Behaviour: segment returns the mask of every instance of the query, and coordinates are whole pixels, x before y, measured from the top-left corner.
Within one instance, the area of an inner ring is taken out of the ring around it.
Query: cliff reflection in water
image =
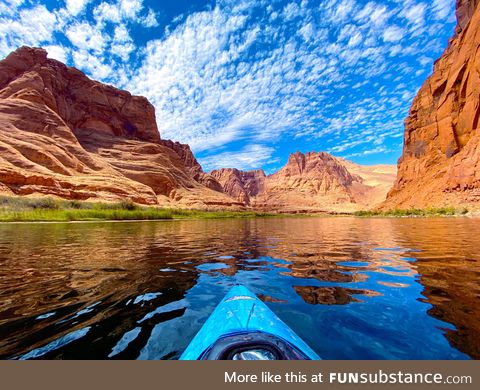
[[[480,232],[480,225],[478,219],[436,219],[433,224],[427,219],[418,224],[416,220],[410,220],[394,225],[396,235],[407,245],[422,248],[421,252],[415,254],[416,260],[416,269],[419,274],[419,281],[424,287],[421,300],[432,305],[428,312],[432,316],[455,325],[455,329],[446,329],[446,336],[451,344],[455,347],[476,359],[480,359],[480,254],[478,240]]]
[[[177,358],[223,296],[234,283],[243,283],[256,293],[324,358],[350,359],[369,358],[480,358],[479,291],[480,287],[479,262],[475,239],[480,231],[475,219],[366,219],[344,218],[274,218],[270,219],[123,223],[47,224],[0,225],[0,356],[4,358],[127,358],[164,359]]]

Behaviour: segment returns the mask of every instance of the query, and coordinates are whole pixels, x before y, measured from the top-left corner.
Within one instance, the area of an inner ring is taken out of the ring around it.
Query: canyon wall
[[[0,62],[0,191],[7,194],[24,195],[52,195],[69,199],[114,201],[128,199],[141,204],[204,208],[240,208],[244,206],[219,191],[221,185],[203,172],[188,146],[160,139],[153,106],[146,99],[92,80],[78,70],[48,58],[45,50],[34,48],[22,47]]]
[[[435,62],[433,72],[421,88],[415,98],[405,123],[404,144],[403,153],[398,163],[398,177],[383,207],[388,208],[432,207],[449,206],[464,206],[475,209],[480,208],[480,130],[479,126],[480,110],[480,0],[457,0],[457,25],[454,36],[442,56]]]
[[[293,153],[284,167],[268,177],[262,170],[244,172],[233,168],[204,172],[188,145],[161,139],[153,107],[146,99],[92,80],[78,70],[48,58],[45,50],[34,48],[22,47],[0,62],[0,193],[9,195],[38,196],[48,195],[69,199],[101,201],[116,201],[128,199],[141,204],[151,205],[208,209],[253,209],[278,212],[347,212],[373,207],[383,200],[394,178],[395,170],[392,166],[363,167],[324,153]]]

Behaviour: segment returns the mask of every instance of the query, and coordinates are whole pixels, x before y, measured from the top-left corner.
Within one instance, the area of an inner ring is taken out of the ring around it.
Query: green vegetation
[[[0,197],[0,222],[57,222],[80,221],[113,220],[161,220],[184,219],[209,219],[232,218],[249,218],[273,216],[276,214],[236,211],[208,211],[173,209],[169,209],[147,206],[141,206],[129,201],[125,201],[118,203],[98,203],[75,201],[59,200],[51,198]]]
[[[144,206],[138,205],[128,200],[117,203],[96,203],[76,200],[70,201],[51,198],[33,198],[0,196],[0,222],[59,222],[116,220],[120,221],[137,220],[167,220],[190,219],[256,218],[260,217],[283,216],[308,217],[313,214],[277,214],[248,211],[209,211],[161,208],[152,206]],[[421,217],[436,216],[447,216],[464,215],[468,213],[467,209],[457,209],[450,207],[443,208],[413,209],[404,210],[398,209],[384,211],[376,210],[360,211],[353,213],[354,216],[363,217],[408,217],[417,216]],[[329,215],[325,213],[316,215]]]
[[[383,211],[379,210],[358,211],[354,213],[355,216],[364,217],[384,216],[387,217],[408,217],[417,216],[421,217],[434,216],[447,216],[464,215],[468,213],[468,211],[466,208],[458,209],[451,207],[443,207],[441,208],[436,208],[418,209],[414,208],[408,209],[396,209]]]

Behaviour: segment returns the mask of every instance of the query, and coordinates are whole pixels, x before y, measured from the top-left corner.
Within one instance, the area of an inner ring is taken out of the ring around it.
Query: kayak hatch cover
[[[266,305],[244,286],[238,284],[230,290],[199,331],[181,356],[179,360],[319,360],[320,358],[300,337],[272,312]]]

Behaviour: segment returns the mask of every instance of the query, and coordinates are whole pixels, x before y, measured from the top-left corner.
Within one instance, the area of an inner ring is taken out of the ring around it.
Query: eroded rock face
[[[222,209],[247,207],[267,211],[291,212],[310,211],[351,211],[369,207],[385,197],[385,183],[391,183],[392,176],[374,167],[362,167],[323,153],[293,154],[284,168],[269,177],[261,170],[245,172],[234,169],[222,169],[209,174],[204,172],[188,145],[161,139],[156,125],[154,109],[146,99],[91,80],[79,71],[47,58],[45,50],[22,47],[0,62],[0,193],[20,195],[53,195],[69,199],[113,201],[130,199],[138,203],[171,207]]]
[[[161,140],[160,143],[168,147],[173,150],[179,155],[191,177],[197,182],[202,184],[208,188],[218,192],[223,192],[221,184],[212,176],[204,172],[201,166],[198,162],[191,150],[189,145],[183,144],[169,140]]]
[[[68,67],[61,63],[47,58],[47,51],[40,49],[23,47],[10,54],[0,65],[0,99],[19,99],[45,105],[60,116],[68,127],[74,131],[78,129],[91,130],[108,134],[138,139],[151,142],[158,142],[160,138],[155,119],[155,113],[153,107],[146,98],[132,95],[128,92],[91,80],[77,69]]]
[[[262,171],[253,171],[243,172],[236,169],[224,169],[212,171],[211,175],[221,184],[224,192],[239,201],[259,210],[285,212],[348,212],[372,207],[385,200],[386,194],[394,180],[396,172],[395,167],[386,165],[382,166],[361,166],[348,161],[336,158],[324,152],[317,153],[313,152],[305,154],[298,152],[291,155],[286,165],[276,173],[268,176]]]
[[[155,205],[208,208],[221,208],[240,207],[241,205],[222,193],[207,188],[202,182],[208,180],[193,156],[188,146],[161,140],[155,119],[154,108],[146,99],[91,80],[82,73],[55,60],[48,59],[46,51],[34,48],[21,47],[0,63],[0,192],[20,195],[39,194],[54,195],[70,199],[91,199],[113,201],[127,198],[139,203]]]
[[[215,170],[209,174],[220,183],[222,191],[242,203],[249,205],[251,204],[251,199],[263,191],[266,176],[263,170],[246,171],[242,171],[232,168],[223,168],[225,169]]]
[[[479,129],[480,109],[480,5],[478,0],[457,0],[457,17],[458,23],[455,36],[451,39],[448,47],[440,59],[436,61],[433,72],[415,97],[408,117],[405,122],[404,149],[398,164],[398,177],[384,207],[389,208],[456,206],[463,205],[474,208],[480,208],[480,133]]]
[[[479,4],[480,0],[456,0],[456,13],[457,21],[456,34],[460,34],[465,28],[469,23],[475,11],[476,6]]]

